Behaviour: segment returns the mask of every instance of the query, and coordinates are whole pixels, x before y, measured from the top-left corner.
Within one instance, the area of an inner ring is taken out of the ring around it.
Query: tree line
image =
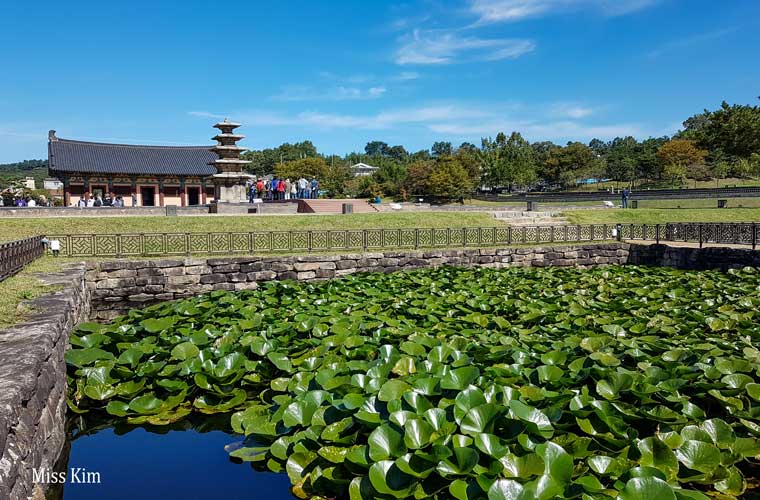
[[[462,197],[477,189],[513,190],[526,188],[557,189],[573,188],[581,181],[607,179],[635,187],[646,185],[658,187],[686,187],[688,180],[760,177],[760,106],[730,105],[724,102],[718,109],[697,114],[683,122],[683,130],[670,137],[652,137],[642,140],[629,136],[606,141],[594,139],[587,144],[573,141],[562,146],[548,141],[530,143],[517,131],[481,139],[480,146],[465,142],[456,147],[449,142],[436,142],[430,148],[410,153],[401,145],[390,145],[381,141],[368,142],[363,152],[353,152],[342,157],[321,155],[310,141],[282,145],[276,148],[248,152],[243,156],[252,162],[251,172],[258,175],[273,174],[285,177],[318,176],[322,186],[333,195],[382,196],[407,199],[422,195],[450,199]],[[379,168],[372,176],[353,178],[349,166],[361,162]]]
[[[683,122],[683,130],[670,137],[652,137],[642,140],[629,136],[606,141],[594,139],[587,144],[575,141],[560,145],[548,141],[530,143],[517,131],[481,139],[480,145],[465,142],[456,147],[449,142],[436,142],[429,148],[410,153],[401,145],[390,145],[379,140],[367,143],[363,152],[355,152],[342,156],[321,154],[311,141],[283,144],[275,148],[248,151],[242,156],[251,162],[250,173],[259,176],[273,174],[283,178],[318,177],[321,187],[332,196],[388,197],[406,199],[424,196],[445,199],[457,199],[479,189],[508,191],[527,188],[552,189],[568,189],[587,179],[608,179],[631,186],[676,187],[686,186],[690,180],[760,177],[760,106],[733,105],[723,102],[719,108],[694,115]],[[46,164],[45,160],[34,160],[6,166],[0,172],[10,177],[34,174],[42,177]],[[350,167],[357,163],[365,163],[379,168],[372,176],[354,178]]]

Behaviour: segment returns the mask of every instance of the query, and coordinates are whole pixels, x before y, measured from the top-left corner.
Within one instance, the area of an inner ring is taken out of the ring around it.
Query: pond
[[[219,499],[261,492],[264,498],[289,498],[289,491],[298,498],[510,500],[550,499],[693,500],[751,498],[760,480],[760,276],[757,269],[695,272],[632,266],[589,268],[476,269],[442,268],[392,274],[364,274],[319,283],[273,282],[252,291],[220,292],[136,310],[106,325],[83,323],[71,338],[72,348],[67,354],[71,418],[108,419],[114,427],[74,439],[70,462],[77,467],[112,467],[102,478],[120,478],[113,497],[133,494],[143,475],[159,491],[188,499],[209,487]],[[123,434],[123,426],[151,426],[152,434],[141,428]],[[230,491],[223,494],[209,485],[218,484]],[[81,484],[74,496],[89,493]],[[99,429],[91,423],[79,429]]]
[[[209,418],[201,425],[177,425],[170,429],[152,427],[113,425],[81,434],[69,433],[66,452],[59,463],[59,470],[67,470],[69,480],[64,483],[64,488],[55,490],[48,496],[48,500],[113,500],[220,499],[236,500],[251,499],[294,500],[289,492],[290,482],[287,475],[255,470],[250,464],[231,459],[224,447],[240,439],[228,429],[229,415],[222,419]],[[76,425],[78,419],[72,415],[70,424]]]

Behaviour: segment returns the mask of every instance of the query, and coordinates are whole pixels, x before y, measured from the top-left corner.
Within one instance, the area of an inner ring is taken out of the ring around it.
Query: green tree
[[[712,160],[750,158],[752,154],[760,154],[760,106],[730,105],[724,101],[718,110],[712,111],[706,110],[702,113],[691,117],[684,122],[684,130],[679,134],[679,138],[696,141],[697,146],[708,151]]]
[[[466,171],[470,180],[471,185],[475,187],[479,186],[481,181],[481,165],[479,157],[479,151],[477,147],[470,143],[462,143],[453,155]]]
[[[608,143],[605,154],[601,156],[606,160],[606,176],[614,180],[624,182],[629,182],[634,180],[637,175],[637,167],[639,163],[639,142],[633,137],[629,136],[624,138],[617,137]]]
[[[518,132],[512,132],[508,139],[503,133],[497,134],[496,139],[483,139],[480,157],[484,183],[490,187],[507,187],[511,190],[514,185],[525,185],[533,183],[537,180],[535,153],[529,142],[522,137]]]
[[[377,183],[382,191],[383,195],[396,197],[401,194],[407,177],[408,171],[407,167],[399,163],[393,162],[388,162],[380,167],[373,175],[373,181]]]
[[[660,179],[662,176],[662,166],[657,157],[657,151],[662,145],[669,141],[669,137],[651,138],[651,137],[641,142],[638,149],[637,162],[636,178],[643,179]]]
[[[657,156],[658,160],[663,167],[663,176],[669,180],[684,184],[688,176],[695,179],[706,177],[705,159],[708,152],[699,148],[694,141],[681,139],[674,139],[662,145],[657,152]]]
[[[366,155],[371,156],[385,156],[390,148],[387,143],[380,141],[372,141],[367,143],[365,147],[365,151]]]
[[[462,198],[466,196],[471,192],[473,187],[467,172],[464,168],[454,157],[449,156],[445,156],[438,159],[429,174],[427,183],[429,194],[441,200],[453,200]]]
[[[424,195],[429,194],[429,184],[428,186],[429,177],[435,165],[435,162],[430,160],[423,160],[412,163],[408,168],[408,173],[404,185],[404,191],[410,195]]]
[[[451,156],[453,152],[452,144],[449,142],[440,141],[434,143],[431,149],[432,156],[435,158],[438,158],[446,156]]]
[[[302,177],[309,179],[313,177],[317,178],[321,183],[329,176],[329,169],[328,165],[322,157],[310,157],[287,162],[280,164],[275,167],[275,175],[282,178],[288,178],[292,180],[298,179]]]
[[[546,174],[550,182],[559,184],[564,187],[574,186],[578,180],[593,177],[597,177],[604,173],[605,166],[604,161],[590,148],[581,142],[570,142],[567,146],[551,150],[546,161]]]

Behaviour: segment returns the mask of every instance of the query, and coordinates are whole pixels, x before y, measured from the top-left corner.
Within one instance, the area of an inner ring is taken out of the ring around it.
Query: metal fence
[[[652,240],[658,242],[685,242],[698,243],[701,248],[704,244],[739,245],[750,246],[754,251],[757,247],[760,236],[760,224],[751,222],[747,223],[670,223],[659,225],[632,224],[621,226],[621,239],[636,240]]]
[[[513,227],[509,226],[483,227],[332,230],[202,233],[87,234],[79,235],[49,235],[50,240],[57,239],[61,243],[60,255],[75,257],[174,255],[207,254],[238,254],[293,252],[320,252],[338,250],[359,250],[363,251],[397,249],[477,247],[540,243],[601,241],[613,239],[613,225],[595,224],[591,225],[533,226]]]
[[[470,248],[533,244],[589,242],[619,239],[626,240],[647,240],[659,242],[686,242],[748,245],[756,248],[760,235],[760,224],[752,223],[671,223],[667,224],[616,224],[517,226],[442,228],[365,229],[199,233],[84,234],[48,235],[49,239],[60,240],[60,255],[71,257],[172,256],[198,254],[216,254],[220,255],[265,253],[345,251],[356,250],[366,251],[400,249],[444,248]]]
[[[45,248],[42,241],[43,236],[36,236],[21,240],[0,244],[0,282],[20,271],[26,265],[43,255]]]

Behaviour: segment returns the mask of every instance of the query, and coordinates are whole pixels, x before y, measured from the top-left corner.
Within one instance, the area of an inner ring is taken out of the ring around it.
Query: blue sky
[[[56,129],[62,138],[154,144],[209,144],[215,119],[226,117],[243,122],[244,146],[257,149],[310,138],[322,152],[339,154],[362,150],[368,140],[381,140],[415,150],[428,147],[436,140],[479,142],[481,137],[518,129],[530,140],[566,141],[632,135],[640,138],[673,133],[684,118],[723,101],[755,104],[760,93],[760,3],[756,0],[429,0],[400,2],[331,0],[247,2],[153,1],[103,2],[73,0],[69,2],[5,2],[0,13],[0,162],[46,157],[47,130]]]

